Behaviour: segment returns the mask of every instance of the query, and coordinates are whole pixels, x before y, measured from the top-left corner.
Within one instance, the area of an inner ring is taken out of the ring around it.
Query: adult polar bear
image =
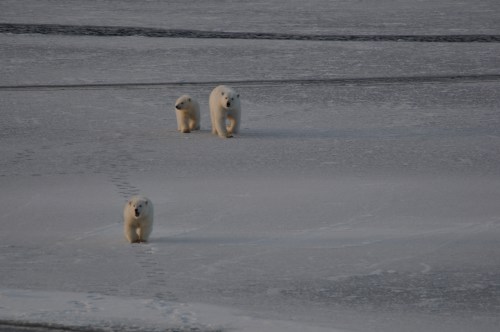
[[[230,87],[224,85],[220,85],[213,89],[210,95],[209,100],[210,113],[212,126],[212,133],[217,135],[222,138],[228,138],[232,137],[239,132],[241,116],[241,108],[239,95]],[[226,119],[229,123],[226,128]]]
[[[123,214],[124,220],[124,235],[130,243],[136,243],[147,242],[149,236],[152,231],[154,215],[153,203],[148,198],[141,196],[134,196],[126,203]]]

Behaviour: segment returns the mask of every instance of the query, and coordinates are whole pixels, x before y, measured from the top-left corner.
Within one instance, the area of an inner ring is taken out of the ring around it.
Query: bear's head
[[[187,110],[191,109],[193,103],[193,99],[188,95],[183,95],[176,100],[175,107],[178,110]]]
[[[148,215],[151,204],[149,200],[146,198],[137,196],[132,198],[128,201],[128,206],[130,210],[131,208],[133,212],[133,216],[136,218],[140,218]]]
[[[221,102],[221,106],[225,109],[229,109],[238,108],[240,103],[240,96],[232,90],[225,90],[221,91],[221,96],[220,100]]]

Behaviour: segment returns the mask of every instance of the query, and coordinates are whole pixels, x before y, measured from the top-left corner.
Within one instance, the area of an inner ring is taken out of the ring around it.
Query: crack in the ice
[[[291,85],[323,85],[346,86],[361,86],[403,84],[439,84],[462,83],[493,82],[500,82],[500,74],[450,74],[448,75],[397,76],[386,77],[322,78],[286,79],[254,80],[236,80],[214,81],[191,81],[169,82],[121,82],[99,83],[71,84],[29,84],[7,85],[0,85],[0,90],[67,90],[96,89],[104,89],[108,88],[115,89],[147,88],[162,87],[201,86],[209,87],[224,84],[239,86],[268,86]]]
[[[322,41],[339,41],[376,42],[451,42],[456,43],[483,42],[500,42],[500,35],[492,34],[467,34],[445,35],[355,35],[329,34],[300,34],[265,32],[241,32],[211,31],[180,29],[168,29],[143,27],[111,26],[70,25],[52,24],[32,24],[0,23],[0,33],[25,34],[34,34],[113,37],[116,36],[135,36],[171,38],[226,39],[276,40]]]

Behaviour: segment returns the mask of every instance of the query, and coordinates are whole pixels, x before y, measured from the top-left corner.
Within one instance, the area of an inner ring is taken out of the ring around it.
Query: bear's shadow
[[[243,138],[260,139],[284,139],[291,140],[295,139],[299,140],[310,139],[371,139],[393,138],[416,137],[437,134],[430,131],[425,132],[417,131],[412,131],[405,127],[395,127],[391,128],[352,128],[342,129],[328,128],[316,129],[312,128],[298,129],[245,129],[237,136]]]
[[[181,236],[166,236],[164,237],[158,237],[150,239],[149,243],[175,244],[184,244],[188,245],[195,244],[204,244],[224,246],[225,245],[236,245],[251,242],[251,240],[247,238],[227,237],[220,236],[210,237]]]

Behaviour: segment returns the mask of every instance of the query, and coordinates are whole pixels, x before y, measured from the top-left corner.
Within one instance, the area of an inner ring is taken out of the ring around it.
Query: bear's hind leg
[[[211,130],[212,134],[217,135],[219,135],[218,134],[215,122],[215,113],[211,108],[210,110],[211,127]]]
[[[184,133],[190,133],[190,128],[189,119],[188,117],[184,115],[182,120],[181,127],[181,132]]]
[[[193,126],[192,130],[200,130],[201,126],[200,125],[200,112],[198,107],[194,112],[193,116],[192,117]]]
[[[200,128],[199,122],[198,124],[195,118],[191,118],[189,121],[189,129],[192,131],[199,130]]]

